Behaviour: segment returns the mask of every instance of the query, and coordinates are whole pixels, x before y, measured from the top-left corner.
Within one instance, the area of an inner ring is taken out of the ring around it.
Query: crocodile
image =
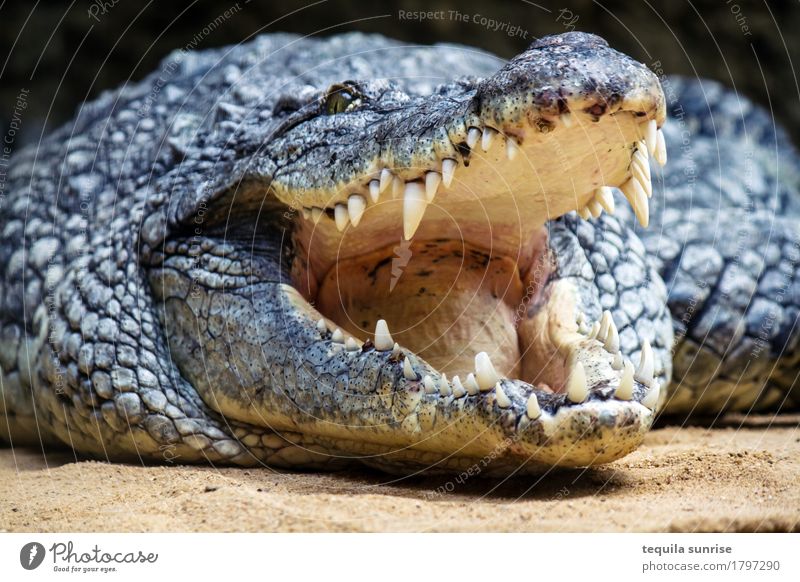
[[[790,409],[798,404],[795,376],[800,356],[796,153],[763,110],[713,82],[664,77],[588,33],[570,32],[541,38],[509,62],[474,48],[444,44],[419,46],[357,32],[316,39],[270,33],[233,47],[173,52],[153,74],[82,104],[72,121],[13,157],[0,216],[0,437],[12,446],[69,446],[80,455],[117,461],[203,463],[327,469],[360,464],[399,474],[463,471],[477,465],[488,474],[522,474],[608,463],[637,449],[658,415]]]

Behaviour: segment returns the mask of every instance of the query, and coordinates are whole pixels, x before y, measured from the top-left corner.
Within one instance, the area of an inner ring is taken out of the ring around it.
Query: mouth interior
[[[411,240],[403,238],[403,194],[393,196],[390,188],[365,211],[359,225],[339,231],[329,216],[316,223],[301,218],[294,237],[300,258],[292,272],[294,286],[318,311],[346,333],[361,341],[372,338],[378,319],[386,320],[394,340],[426,360],[439,371],[464,378],[474,367],[475,354],[487,351],[499,375],[528,382],[544,390],[563,391],[574,347],[586,338],[578,333],[574,298],[563,284],[550,284],[553,263],[547,243],[547,221],[587,205],[597,187],[621,184],[627,178],[632,144],[639,137],[635,115],[625,112],[518,141],[520,153],[511,161],[506,154],[505,137],[498,136],[487,152],[475,145],[466,164],[460,163],[451,187],[440,189]],[[412,172],[424,176],[424,167]]]

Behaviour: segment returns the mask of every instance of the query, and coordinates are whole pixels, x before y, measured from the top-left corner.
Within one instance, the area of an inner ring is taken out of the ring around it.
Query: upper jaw
[[[608,187],[622,187],[643,225],[648,222],[647,199],[651,191],[646,158],[653,153],[660,162],[666,156],[659,127],[665,119],[665,99],[656,76],[641,64],[609,48],[599,37],[577,33],[543,38],[492,76],[459,93],[448,92],[445,100],[437,94],[412,99],[406,108],[382,112],[379,104],[315,121],[324,124],[332,142],[298,152],[285,137],[275,147],[294,150],[297,162],[287,162],[273,177],[272,188],[279,199],[302,213],[329,246],[339,246],[342,230],[358,227],[360,238],[378,244],[417,235],[419,230],[440,233],[442,225],[429,210],[434,206],[449,216],[475,214],[478,221],[502,226],[504,213],[520,215],[514,219],[535,229],[548,220],[578,209],[584,217],[614,208]],[[350,132],[333,131],[346,127],[352,118]]]

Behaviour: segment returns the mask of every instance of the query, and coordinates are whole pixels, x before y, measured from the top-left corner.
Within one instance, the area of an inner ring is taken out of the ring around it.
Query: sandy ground
[[[135,466],[76,460],[70,453],[46,456],[31,450],[0,449],[0,530],[39,531],[800,531],[800,416],[786,416],[776,421],[767,418],[727,419],[724,428],[666,427],[653,431],[639,451],[606,467],[582,471],[562,471],[541,477],[507,480],[472,479],[449,494],[435,493],[448,478],[436,477],[396,480],[375,472],[313,474],[277,472],[272,470],[175,466]]]

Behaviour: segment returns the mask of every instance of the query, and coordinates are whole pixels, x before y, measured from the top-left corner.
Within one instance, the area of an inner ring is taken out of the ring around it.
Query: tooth
[[[464,385],[469,395],[474,395],[479,394],[480,388],[477,382],[473,373],[469,373],[466,378]]]
[[[405,378],[411,380],[416,380],[417,376],[413,369],[410,356],[406,356],[404,360],[403,369],[403,373]]]
[[[355,351],[360,350],[360,347],[353,337],[348,337],[345,343],[345,348],[346,346],[347,351]]]
[[[585,220],[587,220],[591,217],[591,213],[587,205],[585,207],[578,209],[577,212],[580,217]]]
[[[541,416],[541,409],[537,398],[535,394],[531,394],[527,401],[526,408],[526,413],[529,419],[534,420]]]
[[[595,200],[605,209],[608,214],[613,215],[615,211],[615,206],[612,188],[604,186],[597,189],[595,193]]]
[[[586,207],[591,214],[594,218],[598,218],[602,213],[602,208],[598,201],[593,199],[588,202]]]
[[[384,192],[389,185],[393,179],[393,174],[388,168],[384,168],[381,172],[379,182],[379,189],[380,193]]]
[[[578,312],[578,314],[576,317],[576,323],[580,325],[581,324],[585,322],[585,314],[582,312]]]
[[[513,161],[517,156],[519,152],[519,148],[517,143],[515,139],[511,137],[506,137],[506,153],[508,160]]]
[[[453,394],[455,398],[460,398],[466,395],[466,390],[460,380],[459,376],[454,376],[452,381],[453,385]]]
[[[570,374],[567,385],[567,397],[571,402],[578,403],[582,402],[588,397],[588,391],[585,372],[581,362],[577,362],[573,367]]]
[[[656,146],[657,134],[657,124],[655,120],[651,120],[640,125],[646,145],[648,151],[650,155],[654,154]]]
[[[394,340],[390,334],[387,322],[383,319],[377,320],[374,338],[374,344],[376,349],[380,351],[387,351],[392,349],[394,345]]]
[[[655,149],[654,157],[659,164],[659,165],[663,167],[667,161],[667,154],[664,136],[663,132],[660,128],[657,132],[656,148]]]
[[[653,384],[654,374],[654,356],[649,341],[644,340],[641,351],[639,366],[636,371],[635,378],[640,383],[650,386]]]
[[[331,337],[332,341],[336,343],[344,343],[344,336],[342,331],[338,328],[336,328]]]
[[[405,182],[399,177],[395,176],[392,183],[392,197],[397,198],[403,194],[405,186]]]
[[[623,368],[623,357],[621,352],[617,351],[614,355],[612,362],[612,369],[619,370]]]
[[[564,113],[560,115],[560,119],[563,125],[567,128],[569,128],[573,126],[573,121],[572,117],[570,113]]]
[[[639,222],[645,229],[649,224],[649,206],[647,196],[638,181],[632,178],[620,187],[623,193],[630,203]]]
[[[320,318],[317,322],[316,326],[318,331],[321,333],[323,333],[327,332],[327,326],[326,322],[324,318]]]
[[[341,232],[346,228],[349,222],[349,217],[347,207],[343,204],[338,204],[335,206],[334,213],[335,223],[338,230]]]
[[[455,160],[447,158],[443,160],[442,165],[442,180],[445,187],[450,187],[454,174],[457,164]]]
[[[495,401],[500,408],[508,408],[512,405],[511,401],[504,391],[500,382],[498,382],[495,387]]]
[[[635,143],[635,147],[634,154],[640,154],[646,161],[648,158],[648,146],[644,140],[641,140]]]
[[[481,391],[488,391],[499,381],[499,377],[487,353],[485,352],[481,352],[475,356],[476,380]]]
[[[403,227],[405,240],[411,240],[419,225],[424,215],[427,205],[427,199],[423,186],[418,182],[408,182],[405,186],[403,213]]]
[[[629,400],[633,397],[634,375],[634,369],[632,364],[629,360],[625,360],[623,371],[619,384],[614,394],[617,399],[624,400]]]
[[[366,208],[366,202],[365,198],[359,195],[352,195],[348,198],[347,211],[348,209],[349,218],[354,227],[358,226]]]
[[[369,193],[371,201],[376,204],[379,200],[381,191],[380,184],[379,180],[372,180],[369,184]]]
[[[434,199],[438,190],[439,185],[443,177],[437,172],[433,171],[429,171],[426,175],[425,182],[425,188],[427,200],[428,202],[432,202]]]
[[[636,179],[650,198],[652,195],[652,187],[650,175],[642,170],[642,167],[639,162],[634,161],[631,165],[631,170],[632,178]]]
[[[481,145],[483,151],[486,152],[490,149],[497,132],[494,128],[487,127],[483,129]]]
[[[647,181],[651,180],[651,174],[649,162],[643,155],[639,155],[641,152],[636,152],[631,161],[631,168],[642,177],[644,177]]]
[[[442,374],[439,383],[439,391],[442,396],[449,396],[452,392],[450,385],[447,379],[446,374]]]
[[[640,403],[654,412],[658,404],[659,397],[660,391],[660,384],[657,382],[655,382]]]
[[[311,212],[309,208],[303,207],[302,210],[302,214],[303,218],[307,220],[311,218]]]
[[[604,345],[605,348],[609,353],[614,354],[618,353],[620,347],[619,336],[617,328],[612,317],[609,323],[608,331]]]
[[[437,387],[429,375],[425,375],[423,379],[423,383],[426,394],[433,394],[437,392]]]
[[[481,130],[475,127],[470,127],[468,131],[467,138],[467,144],[470,149],[474,148],[474,147],[480,139],[482,134],[481,135]]]
[[[602,344],[606,341],[612,320],[610,312],[607,310],[605,310],[602,315],[600,322],[600,326],[597,334],[597,338]]]
[[[595,339],[597,336],[599,332],[600,328],[600,322],[596,321],[593,325],[589,333],[588,334],[588,338],[591,339]]]
[[[318,224],[323,214],[323,210],[319,208],[315,207],[312,207],[311,210],[312,222],[313,220],[314,224]]]

